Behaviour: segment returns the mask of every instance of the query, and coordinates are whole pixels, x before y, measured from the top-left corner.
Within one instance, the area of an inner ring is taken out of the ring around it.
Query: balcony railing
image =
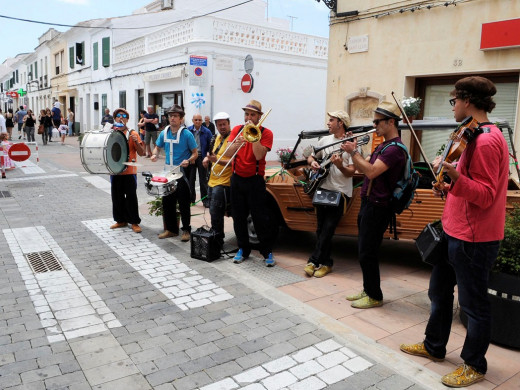
[[[118,46],[114,48],[114,63],[119,63],[162,51],[195,41],[201,41],[221,43],[228,45],[256,48],[273,52],[326,59],[328,52],[328,39],[259,26],[207,17],[176,24]]]

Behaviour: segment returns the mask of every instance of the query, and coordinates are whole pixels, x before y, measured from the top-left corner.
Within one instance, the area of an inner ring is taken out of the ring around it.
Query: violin
[[[451,134],[441,158],[439,166],[436,173],[436,181],[433,185],[433,187],[440,191],[442,190],[442,184],[444,184],[443,167],[443,162],[450,163],[458,159],[466,148],[468,144],[472,142],[482,131],[477,120],[470,116],[465,118],[456,130]]]

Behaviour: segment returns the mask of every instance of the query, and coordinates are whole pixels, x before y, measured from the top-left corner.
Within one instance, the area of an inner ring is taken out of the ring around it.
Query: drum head
[[[119,174],[127,167],[123,163],[128,161],[129,150],[126,138],[124,134],[118,131],[111,132],[95,131],[85,133],[80,149],[80,156],[82,164],[87,172],[96,174],[100,173],[111,174]]]
[[[124,134],[119,131],[115,131],[110,134],[108,139],[106,148],[107,158],[106,160],[108,169],[112,172],[116,174],[122,172],[126,167],[123,163],[128,161],[129,155],[129,150],[127,140]]]

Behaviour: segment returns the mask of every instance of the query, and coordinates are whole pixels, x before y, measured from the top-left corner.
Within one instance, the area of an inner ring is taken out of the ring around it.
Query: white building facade
[[[76,127],[82,132],[98,128],[105,108],[114,109],[123,105],[129,111],[134,127],[139,119],[138,113],[150,104],[161,117],[172,104],[182,105],[186,112],[186,124],[190,125],[193,114],[213,116],[216,112],[225,111],[231,115],[232,126],[243,123],[243,107],[252,99],[261,101],[265,113],[271,107],[272,111],[263,124],[274,131],[275,137],[271,159],[277,148],[292,146],[300,130],[324,129],[328,39],[290,32],[288,21],[265,20],[265,1],[259,0],[207,16],[198,16],[215,8],[220,9],[237,2],[226,0],[219,2],[201,0],[196,3],[185,0],[176,0],[172,9],[161,9],[162,2],[153,2],[131,16],[87,21],[61,34],[29,55],[32,62],[41,56],[37,50],[50,45],[49,64],[52,74],[50,78],[50,96],[60,102],[63,114],[69,106],[76,114]],[[41,98],[32,101],[32,95],[39,92],[31,89],[25,102],[50,106],[50,102]],[[246,74],[246,69],[252,79],[252,85],[242,80]],[[83,62],[76,61],[78,52]]]

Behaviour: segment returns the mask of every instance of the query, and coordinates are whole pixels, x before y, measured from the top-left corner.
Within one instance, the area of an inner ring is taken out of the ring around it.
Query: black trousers
[[[197,171],[199,176],[199,181],[200,193],[201,199],[207,196],[207,172],[206,168],[202,165],[203,159],[200,152],[194,164],[190,170],[189,180],[191,195],[191,202],[195,202],[196,198],[196,193],[195,186]],[[208,200],[207,198],[202,202],[207,202]]]
[[[138,205],[138,201],[136,192],[137,186],[137,179],[136,175],[111,175],[111,192],[113,211],[113,217],[116,222],[123,223],[138,224],[142,221],[139,216]]]
[[[332,247],[331,242],[335,232],[336,227],[344,213],[347,202],[344,195],[342,195],[338,206],[316,206],[317,222],[317,240],[315,248],[308,261],[316,266],[322,265],[332,267],[333,261],[330,256]]]
[[[364,290],[371,299],[383,300],[383,294],[380,285],[380,275],[378,255],[384,234],[390,222],[392,215],[391,207],[385,207],[377,206],[370,202],[366,199],[362,199],[361,206],[357,221],[359,233],[358,240],[358,254],[363,276],[363,284]]]
[[[258,175],[250,177],[244,178],[234,173],[231,178],[231,192],[232,214],[235,234],[237,239],[238,246],[243,249],[243,255],[248,256],[251,251],[247,223],[247,216],[251,214],[256,232],[260,243],[259,248],[260,253],[266,258],[272,251],[272,237],[269,231],[269,217],[266,211],[266,199],[267,193],[264,178]]]
[[[190,190],[186,178],[184,177],[178,180],[176,190],[171,194],[162,198],[163,212],[163,220],[165,229],[173,233],[179,233],[179,228],[177,222],[177,202],[179,205],[179,210],[181,215],[182,229],[189,232],[191,231],[190,220],[191,220],[190,203]],[[189,169],[185,169],[185,175],[186,174]]]

